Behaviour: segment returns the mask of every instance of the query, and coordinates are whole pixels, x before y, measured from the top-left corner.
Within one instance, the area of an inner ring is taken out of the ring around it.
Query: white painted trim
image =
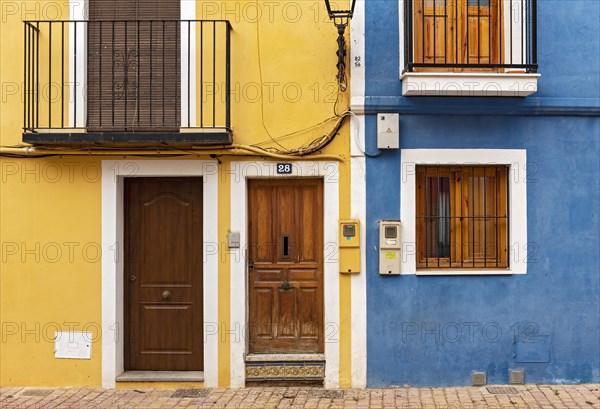
[[[68,127],[86,127],[87,103],[87,23],[78,23],[70,22],[66,24],[69,38],[68,61],[69,65],[68,94]],[[89,10],[88,0],[79,1],[75,0],[69,0],[70,19],[80,21],[88,19],[87,11]],[[77,28],[77,40],[75,43],[75,25]],[[75,83],[75,67],[77,72],[77,80]],[[75,117],[75,105],[77,113]],[[78,56],[75,57],[74,51]]]
[[[516,149],[401,149],[401,176],[400,187],[401,195],[402,247],[401,274],[436,275],[486,275],[509,274],[526,274],[527,270],[526,254],[527,238],[527,223],[526,150]],[[426,271],[416,270],[416,183],[415,165],[433,165],[468,164],[487,165],[500,164],[509,166],[509,212],[510,216],[509,227],[509,270],[479,270],[475,271],[463,270],[432,270]]]
[[[189,23],[182,21],[180,30],[181,34],[181,48],[180,52],[181,78],[180,84],[181,88],[181,126],[184,127],[196,127],[196,82],[197,70],[196,72],[197,56],[196,39],[197,23],[193,22]],[[196,20],[196,1],[186,1],[182,0],[180,6],[180,12],[181,20]],[[190,53],[189,58],[190,63],[188,68],[188,30],[190,39],[189,44]],[[188,125],[188,86],[190,94],[189,101],[189,126]],[[188,70],[190,80],[188,85]]]
[[[366,388],[366,371],[367,335],[366,280],[367,276],[366,259],[366,161],[364,156],[351,158],[351,218],[359,220],[361,225],[360,234],[360,261],[360,273],[352,275],[351,282],[351,379],[353,388]],[[364,144],[365,135],[364,128],[364,116],[360,116],[358,121],[362,124],[359,139]]]
[[[360,248],[360,256],[361,260],[360,273],[351,276],[351,383],[354,388],[366,387],[366,276],[366,164],[364,153],[365,147],[365,124],[364,109],[366,79],[365,26],[365,0],[358,0],[355,6],[355,13],[351,21],[350,32],[351,51],[350,55],[351,77],[351,110],[355,113],[350,122],[351,186],[351,218],[358,219],[362,227],[360,231],[360,240],[363,244]],[[360,66],[356,66],[359,61]]]
[[[402,96],[477,96],[524,97],[537,92],[537,81],[541,74],[527,73],[438,73],[425,72],[421,73],[411,72],[402,74]]]
[[[339,198],[339,166],[337,162],[313,162],[303,161],[293,162],[293,175],[277,175],[275,167],[277,162],[241,161],[232,163],[229,172],[231,179],[231,231],[240,232],[240,249],[232,252],[231,261],[231,330],[235,331],[239,328],[238,334],[244,334],[247,321],[247,281],[245,255],[248,239],[247,226],[248,222],[247,207],[247,179],[257,177],[324,177],[324,283],[325,355],[326,363],[325,386],[329,388],[339,387],[339,338],[340,318],[339,295],[339,264],[337,256],[338,242]],[[230,357],[231,373],[231,387],[245,387],[245,356],[247,349],[247,336],[231,336],[231,353]]]
[[[405,52],[404,47],[405,37],[404,39],[405,34],[404,27],[404,0],[398,0],[398,10],[399,18],[398,23],[399,35],[398,39],[399,55],[399,78],[401,79],[405,65],[404,54]],[[409,1],[415,1],[411,0]]]
[[[123,350],[123,294],[123,183],[125,177],[176,176],[200,176],[204,177],[203,196],[203,230],[204,252],[203,291],[204,309],[204,375],[206,387],[216,387],[218,375],[218,250],[218,166],[216,160],[102,160],[102,167],[102,348],[102,388],[112,388],[116,386],[115,378],[124,371]]]
[[[504,29],[504,58],[507,63],[522,64],[526,63],[523,53],[524,49],[523,39],[520,32],[526,33],[526,2],[521,0],[504,0],[502,21],[505,22],[511,21],[511,26]],[[511,44],[511,29],[512,27],[512,51],[508,45]],[[515,71],[523,72],[522,68]],[[512,9],[512,17],[511,14],[511,7]]]
[[[350,23],[350,59],[349,63],[351,72],[350,74],[351,110],[363,112],[364,108],[365,82],[366,78],[365,69],[366,60],[365,47],[365,0],[357,0],[353,17]]]

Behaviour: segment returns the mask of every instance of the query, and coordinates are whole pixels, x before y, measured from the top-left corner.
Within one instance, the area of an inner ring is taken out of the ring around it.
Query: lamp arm
[[[338,58],[336,66],[338,70],[336,77],[340,88],[344,92],[347,88],[345,71],[346,65],[346,54],[347,56],[345,41],[345,30],[347,23],[335,23],[338,31],[337,45],[338,43],[338,50],[335,52]]]

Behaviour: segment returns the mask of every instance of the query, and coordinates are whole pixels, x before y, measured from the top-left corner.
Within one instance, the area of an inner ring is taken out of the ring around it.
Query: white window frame
[[[527,221],[526,150],[522,149],[401,149],[401,166],[400,197],[402,232],[402,243],[401,274],[432,275],[500,275],[527,274]],[[417,165],[505,165],[509,167],[508,177],[509,201],[509,265],[508,269],[416,269],[416,169]]]

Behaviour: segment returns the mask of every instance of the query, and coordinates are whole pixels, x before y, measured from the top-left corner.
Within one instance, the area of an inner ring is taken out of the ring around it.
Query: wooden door
[[[413,6],[414,48],[414,63],[441,64],[501,64],[500,47],[501,28],[499,22],[501,0],[414,0]],[[419,67],[417,71],[439,71],[441,68],[423,68]],[[464,68],[448,68],[449,71],[464,71]],[[469,71],[477,70],[471,67]]]
[[[88,100],[87,125],[88,131],[178,131],[180,123],[180,0],[90,0],[88,30]]]
[[[202,224],[202,178],[127,178],[125,182],[125,292],[126,370],[203,370],[203,338],[202,277],[203,273]]]
[[[249,317],[250,353],[319,353],[323,352],[323,194],[323,183],[321,179],[294,179],[290,180],[249,180],[249,195],[248,199],[249,215]]]

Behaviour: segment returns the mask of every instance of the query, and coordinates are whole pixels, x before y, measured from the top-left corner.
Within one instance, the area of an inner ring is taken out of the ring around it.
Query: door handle
[[[170,291],[166,290],[162,293],[162,298],[164,299],[168,299],[172,296],[171,295]]]
[[[291,289],[291,285],[288,281],[284,281],[282,284],[281,289],[282,287],[282,289],[287,291],[287,290]]]

